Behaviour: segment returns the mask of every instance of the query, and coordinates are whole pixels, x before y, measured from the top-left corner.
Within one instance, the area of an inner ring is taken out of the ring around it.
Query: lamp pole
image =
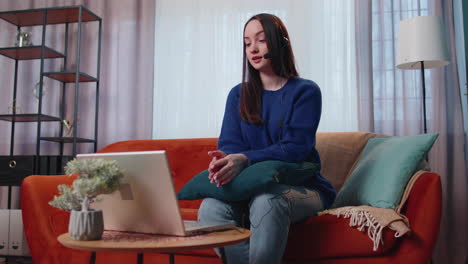
[[[426,97],[425,80],[424,65],[424,61],[420,61],[421,67],[422,88],[423,111],[424,117],[424,133],[427,134],[427,126],[426,109]]]

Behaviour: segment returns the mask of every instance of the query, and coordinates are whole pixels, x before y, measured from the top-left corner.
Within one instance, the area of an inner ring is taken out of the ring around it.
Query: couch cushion
[[[51,229],[55,236],[58,236],[64,233],[67,233],[68,231],[69,220],[70,216],[70,212],[65,211],[57,209],[56,209],[54,213],[49,216],[50,229]]]
[[[293,224],[290,229],[288,242],[285,254],[285,258],[289,260],[299,260],[328,258],[339,257],[362,256],[373,256],[380,255],[389,251],[396,245],[397,240],[394,236],[394,231],[387,229],[383,229],[383,245],[377,251],[373,251],[373,243],[365,233],[353,228],[349,228],[349,219],[339,218],[329,215],[314,217],[308,219],[304,222]]]
[[[198,219],[197,215],[198,213],[198,209],[188,208],[181,208],[181,214],[183,219],[186,220],[196,220]]]
[[[370,138],[376,137],[376,134],[361,132],[329,132],[323,133],[317,133],[317,142],[316,147],[320,155],[322,166],[321,174],[331,182],[337,192],[339,191],[349,175],[352,168],[367,142]]]
[[[349,219],[339,218],[329,215],[310,218],[304,222],[291,225],[287,247],[285,254],[285,258],[289,260],[299,260],[327,258],[334,257],[361,256],[380,255],[388,251],[398,242],[394,236],[394,231],[387,229],[383,229],[383,239],[384,243],[377,251],[373,251],[373,245],[367,234],[357,230],[357,229],[349,227]],[[189,220],[197,220],[197,209],[181,209],[183,218]],[[187,251],[180,254],[202,256],[214,256],[214,250],[199,250],[195,251]]]
[[[407,183],[436,140],[438,134],[422,134],[424,135],[397,137],[378,138],[370,139],[350,177],[338,194],[332,208],[347,206],[366,205],[383,208],[396,208],[399,204]]]

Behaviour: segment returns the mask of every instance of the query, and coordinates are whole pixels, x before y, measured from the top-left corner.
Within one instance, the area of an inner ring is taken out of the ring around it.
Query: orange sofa
[[[372,242],[365,233],[349,226],[349,220],[330,215],[313,217],[291,227],[288,243],[284,258],[284,263],[344,263],[348,264],[407,263],[428,263],[437,237],[441,215],[441,189],[440,176],[432,172],[426,172],[416,181],[402,212],[408,217],[412,233],[401,238],[395,238],[393,230],[385,229],[383,235],[383,243],[377,251],[373,251]],[[26,177],[22,184],[21,198],[24,227],[33,262],[37,264],[59,264],[88,263],[91,253],[65,248],[57,240],[57,235],[67,232],[69,213],[49,206],[48,202],[58,193],[57,184],[71,184],[73,178],[66,176],[35,176]],[[193,176],[206,168],[209,162],[207,151],[216,149],[217,138],[201,139],[149,140],[135,140],[118,142],[105,147],[99,152],[115,152],[157,150],[166,150],[168,155],[177,191]],[[375,134],[359,132],[341,132],[337,133],[317,133],[317,147],[322,159],[322,172],[333,184],[338,191],[345,181],[369,138],[377,136]],[[175,257],[175,263],[221,263],[212,250],[197,251],[178,253]],[[96,263],[136,263],[136,254],[97,252]],[[195,220],[200,201],[180,201],[183,218]],[[168,254],[148,254],[143,255],[145,264],[158,263],[169,263]]]

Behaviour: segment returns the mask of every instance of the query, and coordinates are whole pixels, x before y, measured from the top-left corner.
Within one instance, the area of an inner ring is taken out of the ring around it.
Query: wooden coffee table
[[[143,253],[167,253],[170,257],[170,264],[174,263],[174,252],[212,248],[220,248],[222,253],[223,263],[227,263],[224,256],[224,247],[230,245],[236,244],[246,240],[250,237],[250,231],[242,228],[238,228],[229,230],[184,237],[157,235],[111,231],[105,231],[101,240],[91,241],[74,241],[67,232],[58,237],[58,241],[65,247],[92,252],[90,260],[91,264],[95,263],[96,252],[137,252],[137,264],[143,264]]]

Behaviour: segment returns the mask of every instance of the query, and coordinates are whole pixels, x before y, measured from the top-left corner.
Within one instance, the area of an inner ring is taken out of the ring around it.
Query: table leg
[[[223,264],[227,264],[226,255],[225,256],[225,251],[224,247],[221,247],[219,248],[222,260],[222,262]]]
[[[96,256],[96,252],[91,252],[91,254],[89,264],[95,264]]]
[[[173,253],[169,253],[169,260],[170,264],[174,264],[174,254]]]
[[[137,264],[143,264],[143,257],[144,257],[143,253],[138,253],[137,256]]]

